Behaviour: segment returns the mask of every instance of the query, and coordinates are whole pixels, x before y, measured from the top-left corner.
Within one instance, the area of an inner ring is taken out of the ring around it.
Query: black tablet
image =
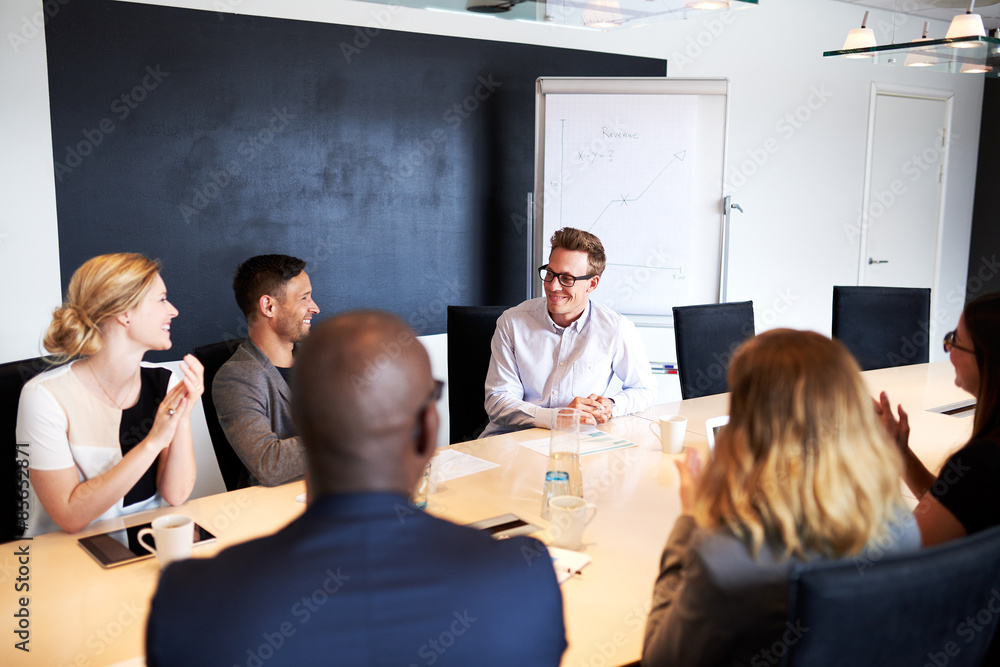
[[[152,523],[145,523],[127,528],[91,536],[79,538],[78,543],[88,553],[104,568],[111,568],[154,556],[138,539],[138,533],[144,528],[150,528]],[[214,535],[199,525],[193,524],[195,546],[216,540]],[[150,534],[149,538],[155,547],[155,538]]]
[[[539,531],[538,527],[520,518],[513,514],[507,514],[495,517],[468,524],[466,526],[484,531],[492,536],[499,539],[506,538],[518,535],[527,535]]]

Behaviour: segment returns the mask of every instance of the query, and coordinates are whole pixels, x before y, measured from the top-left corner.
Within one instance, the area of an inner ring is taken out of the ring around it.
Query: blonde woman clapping
[[[124,253],[97,256],[80,267],[71,278],[66,302],[56,310],[42,344],[59,359],[73,361],[40,374],[25,385],[20,398],[17,425],[17,443],[27,444],[32,501],[28,519],[28,536],[60,529],[75,533],[93,522],[157,507],[164,501],[174,506],[187,501],[197,476],[190,421],[191,411],[203,389],[203,367],[192,355],[185,355],[179,380],[170,371],[140,363],[146,351],[170,349],[170,323],[179,313],[168,300],[158,263],[138,254]]]

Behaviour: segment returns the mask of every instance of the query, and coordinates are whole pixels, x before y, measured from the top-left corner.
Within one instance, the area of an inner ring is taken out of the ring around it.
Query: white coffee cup
[[[660,418],[658,423],[650,424],[650,429],[659,439],[663,453],[675,454],[679,453],[683,450],[683,446],[687,422],[687,418],[679,415],[673,415]]]
[[[591,522],[596,514],[597,508],[592,504],[577,496],[564,495],[553,497],[550,501],[551,522],[549,528],[552,546],[573,550],[581,548],[584,528]],[[588,510],[590,514],[588,519]]]
[[[152,528],[144,528],[138,532],[138,541],[155,555],[162,567],[174,561],[189,558],[191,554],[194,534],[194,526],[192,518],[182,515],[173,514],[158,517],[152,521]],[[153,535],[156,547],[152,546],[143,539],[147,535]]]

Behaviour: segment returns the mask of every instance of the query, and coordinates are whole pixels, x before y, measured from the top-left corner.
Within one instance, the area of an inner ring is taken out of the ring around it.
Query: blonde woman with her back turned
[[[729,368],[730,420],[717,438],[713,457],[703,468],[691,449],[679,465],[682,516],[676,521],[664,552],[646,630],[642,665],[703,665],[770,664],[772,646],[793,640],[802,629],[786,625],[788,575],[796,562],[851,557],[876,544],[881,553],[919,549],[919,533],[912,515],[904,507],[899,486],[902,461],[874,413],[857,365],[844,346],[817,333],[784,329],[765,332],[746,342],[736,353]]]

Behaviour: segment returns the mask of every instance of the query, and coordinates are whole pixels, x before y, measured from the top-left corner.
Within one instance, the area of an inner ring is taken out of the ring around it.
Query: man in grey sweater
[[[289,374],[294,361],[294,346],[309,334],[312,317],[321,312],[312,298],[312,288],[302,260],[285,255],[262,255],[248,259],[238,267],[233,283],[236,300],[248,321],[248,336],[232,356],[219,370],[213,382],[212,393],[219,420],[229,442],[250,473],[249,483],[274,486],[301,476],[306,468],[300,440],[290,414]]]

